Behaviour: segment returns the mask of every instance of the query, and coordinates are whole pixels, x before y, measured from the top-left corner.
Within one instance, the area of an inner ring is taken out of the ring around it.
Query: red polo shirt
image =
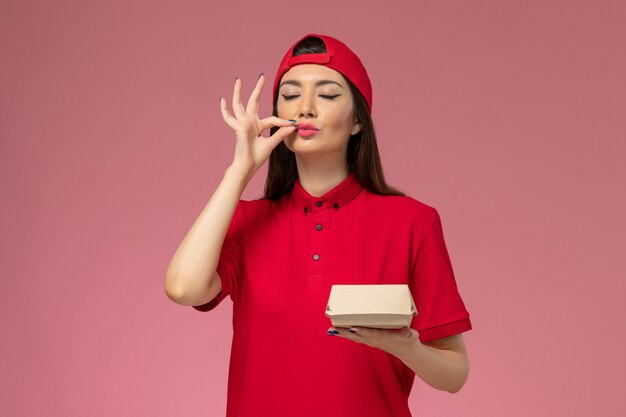
[[[469,316],[458,290],[444,239],[440,217],[436,209],[408,196],[383,196],[366,191],[352,171],[345,180],[321,197],[311,196],[296,179],[293,190],[276,201],[265,199],[239,201],[223,245],[217,270],[222,282],[222,291],[210,303],[192,308],[202,311],[210,311],[229,295],[233,302],[233,334],[228,382],[227,417],[365,417],[409,417],[408,399],[416,374],[397,358],[380,349],[339,337],[326,335],[331,323],[324,313],[332,284],[408,284],[418,311],[410,326],[419,332],[420,341],[427,341],[463,332],[472,328]]]

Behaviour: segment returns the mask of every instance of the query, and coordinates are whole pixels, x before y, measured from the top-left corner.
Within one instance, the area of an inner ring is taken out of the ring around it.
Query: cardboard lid
[[[390,284],[346,285],[334,284],[331,289],[325,315],[329,316],[347,314],[402,314],[409,315],[418,314],[409,288],[407,284]]]

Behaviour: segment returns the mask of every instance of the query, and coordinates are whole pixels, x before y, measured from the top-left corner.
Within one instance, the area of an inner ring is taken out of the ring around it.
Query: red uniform
[[[444,239],[440,217],[436,209],[408,196],[384,196],[372,193],[360,185],[352,171],[345,180],[321,197],[311,196],[296,179],[293,190],[276,201],[265,199],[239,201],[223,245],[217,270],[222,282],[222,292],[208,304],[192,307],[201,311],[213,310],[227,295],[233,300],[233,335],[228,384],[227,417],[365,417],[409,417],[408,399],[416,374],[396,357],[380,349],[339,337],[326,335],[331,323],[324,313],[332,284],[408,284],[418,311],[411,324],[419,333],[422,342],[457,334],[472,329],[469,316],[458,290]]]

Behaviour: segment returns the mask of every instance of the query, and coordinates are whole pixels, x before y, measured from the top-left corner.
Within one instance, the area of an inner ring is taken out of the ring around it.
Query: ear
[[[355,121],[355,123],[352,129],[350,134],[353,135],[354,135],[360,132],[361,131],[361,127],[360,123],[357,122],[359,121]]]

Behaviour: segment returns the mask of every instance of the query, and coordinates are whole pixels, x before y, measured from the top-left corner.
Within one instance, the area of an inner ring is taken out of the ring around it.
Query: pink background
[[[626,258],[626,200],[625,79],[626,10],[623,1],[467,1],[317,2],[100,1],[19,1],[3,1],[0,10],[0,183],[2,187],[0,413],[4,416],[224,416],[232,315],[230,299],[210,314],[172,303],[163,293],[164,272],[177,246],[210,197],[232,159],[235,138],[220,116],[218,98],[223,94],[230,104],[235,76],[242,77],[246,101],[260,71],[268,76],[261,109],[263,118],[270,114],[270,88],[279,59],[293,42],[308,32],[326,33],[344,41],[362,57],[374,86],[373,115],[388,183],[439,209],[460,290],[475,328],[464,334],[471,361],[470,377],[461,392],[454,395],[435,390],[416,377],[410,403],[415,416],[556,416],[625,415],[624,306]],[[260,198],[266,171],[265,165],[246,188],[244,199]],[[298,337],[297,332],[276,323],[276,338]]]

